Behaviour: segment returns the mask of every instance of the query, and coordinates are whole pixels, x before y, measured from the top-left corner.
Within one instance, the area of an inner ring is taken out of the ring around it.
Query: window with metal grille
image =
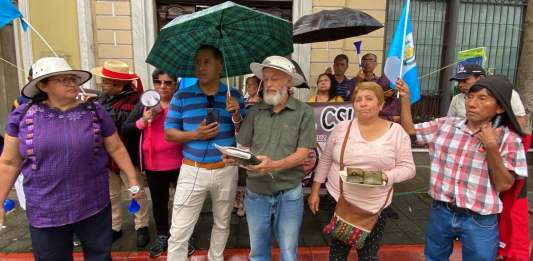
[[[494,0],[490,1],[472,0],[462,0],[461,4],[458,24],[456,50],[465,50],[478,47],[486,47],[488,61],[486,65],[488,73],[493,73],[506,75],[513,84],[516,75],[521,36],[523,18],[525,10],[526,2],[519,0]]]
[[[422,98],[413,108],[414,120],[417,122],[430,120],[446,113],[438,110],[441,102],[449,102],[449,98],[444,100],[442,96],[444,88],[451,88],[455,87],[446,79],[442,79],[440,68],[447,66],[444,62],[445,48],[454,48],[456,52],[478,47],[486,47],[488,59],[486,68],[489,72],[506,75],[513,83],[516,75],[523,19],[527,0],[460,0],[458,21],[446,21],[449,14],[448,1],[440,0],[412,0],[410,16],[413,26],[416,60],[420,79]],[[385,49],[387,50],[392,39],[405,0],[389,0],[387,8],[386,34]],[[457,26],[457,35],[455,43],[447,43],[445,38],[451,26]],[[455,46],[445,46],[451,44]]]

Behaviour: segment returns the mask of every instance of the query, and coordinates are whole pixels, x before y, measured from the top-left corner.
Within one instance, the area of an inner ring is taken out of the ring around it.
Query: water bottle
[[[136,200],[137,199],[132,199],[128,207],[128,212],[132,214],[135,214],[140,210],[140,206]],[[138,193],[139,193],[140,189],[138,186],[133,186],[128,189],[131,193],[135,194]]]
[[[140,210],[140,206],[136,200],[134,199],[132,199],[128,207],[128,212],[131,214],[135,214]]]
[[[13,200],[8,198],[4,201],[3,205],[3,209],[6,215],[9,214],[14,211],[16,204],[17,203]],[[3,224],[0,224],[0,231],[6,228],[7,227]]]
[[[6,214],[10,213],[15,210],[16,203],[15,201],[9,198],[8,198],[4,201],[3,206],[3,208]]]

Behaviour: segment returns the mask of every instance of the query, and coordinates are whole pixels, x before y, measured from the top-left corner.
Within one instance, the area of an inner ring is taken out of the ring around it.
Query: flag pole
[[[59,56],[53,49],[43,36],[24,18],[22,17],[20,18],[29,26],[31,30],[33,30],[35,34],[39,37],[52,53],[57,57],[59,57]]]
[[[402,37],[402,47],[401,52],[400,75],[401,79],[403,75],[403,68],[405,52],[405,41],[409,16],[410,2],[410,0],[407,0],[406,8],[406,12],[404,21],[404,25]]]
[[[407,1],[406,6],[406,11],[404,21],[404,25],[402,37],[401,57],[400,58],[400,71],[399,75],[403,80],[403,69],[404,59],[405,53],[404,55],[405,49],[405,39],[406,35],[409,16],[410,2],[410,0],[405,0]],[[398,91],[396,95],[398,99],[399,97],[399,93]]]

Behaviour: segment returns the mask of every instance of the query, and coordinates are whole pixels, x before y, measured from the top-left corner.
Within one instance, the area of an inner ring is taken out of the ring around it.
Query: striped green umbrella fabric
[[[260,62],[265,58],[271,55],[285,56],[293,52],[292,31],[292,24],[288,21],[275,16],[240,5],[229,1],[189,15],[179,16],[166,25],[160,32],[150,52],[146,61],[150,64],[167,72],[182,77],[195,75],[195,54],[198,48],[203,45],[211,45],[218,48],[223,54],[225,67],[222,76],[233,76],[251,73],[249,66],[251,62]]]

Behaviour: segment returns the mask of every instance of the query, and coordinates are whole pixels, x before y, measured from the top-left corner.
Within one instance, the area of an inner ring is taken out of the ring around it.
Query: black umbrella
[[[381,23],[371,16],[361,11],[348,8],[341,8],[343,9],[331,10],[324,10],[314,14],[306,15],[297,20],[293,27],[293,43],[308,43],[338,40],[356,36],[364,35],[383,27]]]
[[[304,80],[305,81],[301,84],[297,86],[294,87],[298,88],[305,88],[309,89],[309,84],[308,86],[307,81],[303,72],[301,68],[297,62],[292,59],[289,58],[291,62],[292,62],[295,67],[297,73],[301,75]]]

